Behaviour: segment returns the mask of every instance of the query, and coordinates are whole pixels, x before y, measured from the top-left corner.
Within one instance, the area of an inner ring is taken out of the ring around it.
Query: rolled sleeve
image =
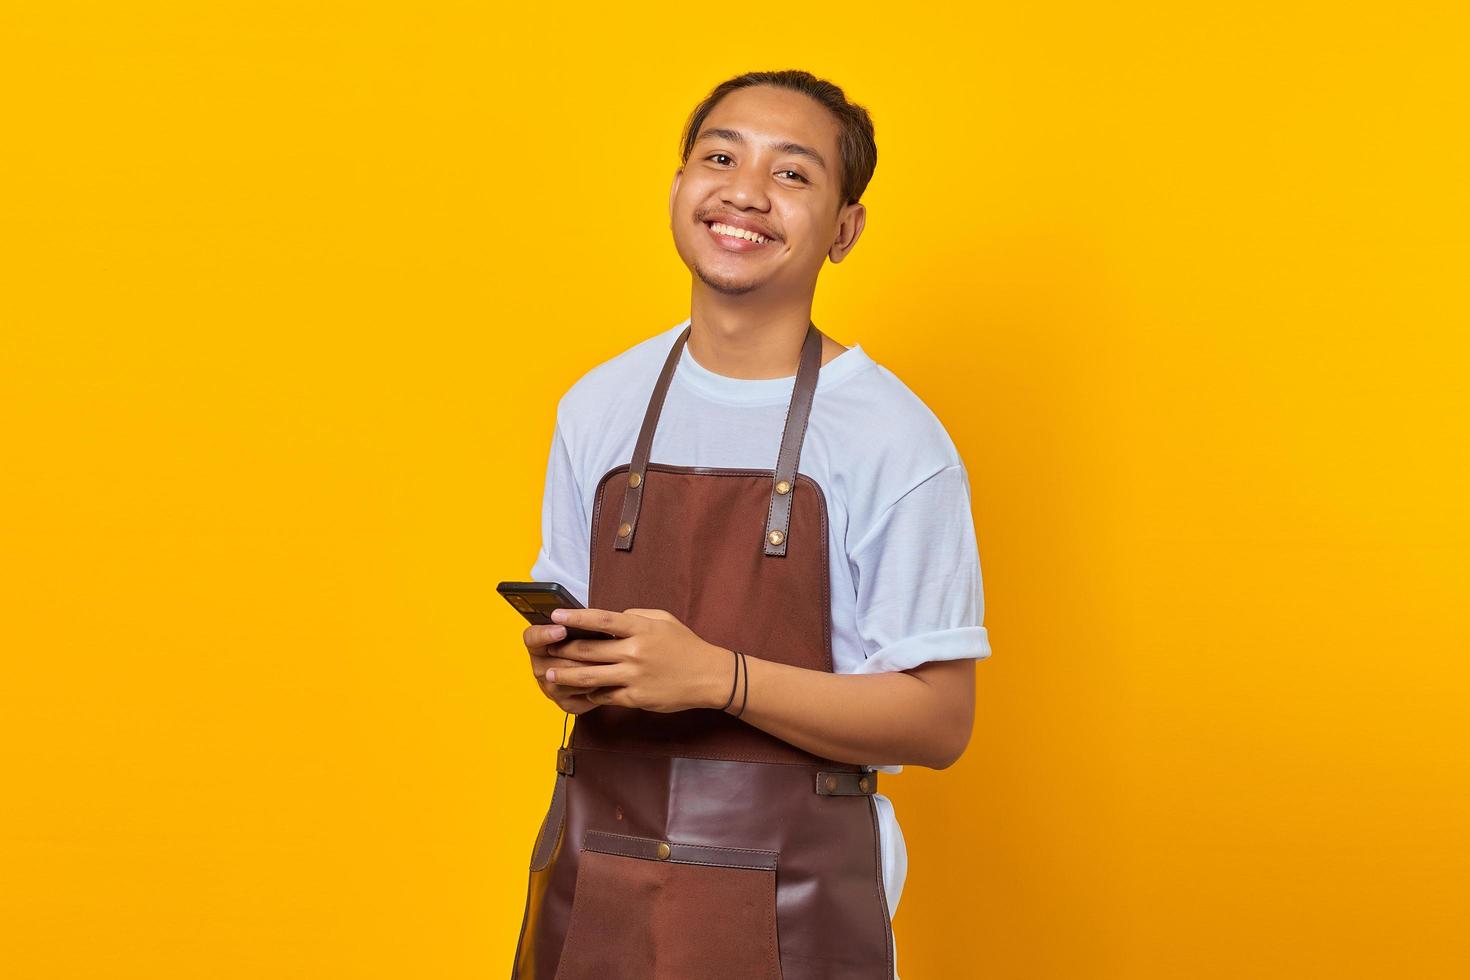
[[[930,661],[989,658],[991,650],[984,617],[983,584],[972,516],[968,478],[962,463],[955,463],[927,477],[890,505],[848,554],[857,586],[857,625],[867,658],[855,673],[873,673],[908,670]]]
[[[991,655],[987,629],[982,626],[968,626],[932,632],[906,638],[884,647],[868,657],[857,672],[862,674],[906,670],[934,661],[966,659],[985,659]]]

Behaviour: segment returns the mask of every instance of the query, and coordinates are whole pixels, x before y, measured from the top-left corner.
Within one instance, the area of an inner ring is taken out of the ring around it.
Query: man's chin
[[[739,278],[714,274],[695,264],[693,270],[696,276],[709,288],[721,294],[733,296],[748,293],[758,288],[763,282],[758,279],[745,277]]]

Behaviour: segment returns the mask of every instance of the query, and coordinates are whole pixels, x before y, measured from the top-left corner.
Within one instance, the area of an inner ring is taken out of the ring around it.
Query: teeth
[[[762,235],[717,222],[711,223],[712,229],[718,233],[734,237],[740,237],[760,243],[765,243],[770,240]]]

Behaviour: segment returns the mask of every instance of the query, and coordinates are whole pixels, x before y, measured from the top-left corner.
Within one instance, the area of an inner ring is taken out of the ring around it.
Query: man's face
[[[823,106],[801,93],[759,84],[731,92],[706,115],[686,164],[676,172],[670,198],[670,218],[676,249],[690,270],[712,289],[731,296],[759,290],[809,296],[825,258],[839,261],[852,248],[864,221],[862,204],[841,205],[841,164],[838,151],[839,125]],[[752,231],[766,239],[764,243],[730,234],[732,227]]]

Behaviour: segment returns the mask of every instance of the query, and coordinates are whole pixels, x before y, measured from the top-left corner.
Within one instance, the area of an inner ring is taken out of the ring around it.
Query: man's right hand
[[[550,668],[584,666],[582,662],[554,656],[549,651],[553,645],[565,640],[565,628],[559,625],[530,625],[523,631],[523,641],[529,653],[534,677],[543,693],[563,710],[574,715],[579,715],[600,706],[588,700],[587,694],[603,690],[599,688],[589,692],[586,688],[572,687],[546,681],[545,672]]]

